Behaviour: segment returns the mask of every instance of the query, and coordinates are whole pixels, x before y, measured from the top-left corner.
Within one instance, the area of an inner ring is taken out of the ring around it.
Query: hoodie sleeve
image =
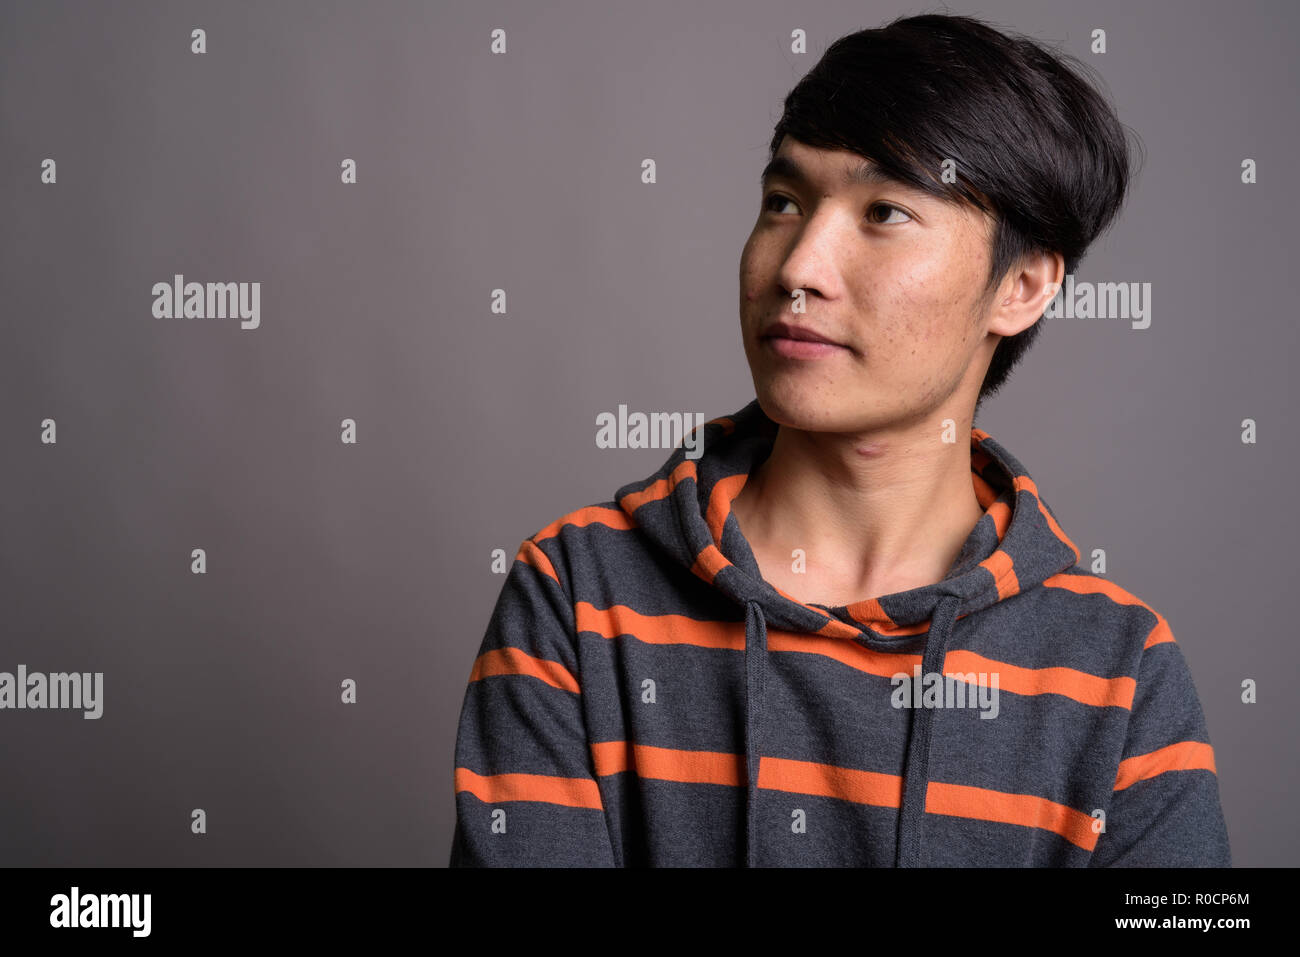
[[[1096,867],[1230,867],[1231,859],[1213,754],[1203,713],[1188,666],[1163,617],[1159,616],[1142,656],[1125,747],[1120,761],[1112,798],[1090,865]]]
[[[502,866],[594,867],[616,866],[601,793],[594,775],[579,686],[572,606],[547,556],[531,538],[522,543],[500,593],[472,669],[459,720],[454,759],[455,826],[450,859],[451,867]]]

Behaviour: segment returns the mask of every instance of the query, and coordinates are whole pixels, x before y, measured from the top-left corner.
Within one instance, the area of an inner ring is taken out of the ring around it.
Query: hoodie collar
[[[984,431],[973,427],[970,434],[972,483],[984,512],[941,582],[837,607],[803,603],[765,581],[729,507],[753,470],[770,455],[778,426],[764,414],[756,398],[735,414],[707,421],[699,459],[686,458],[685,446],[679,446],[660,469],[646,479],[623,486],[616,494],[616,501],[654,543],[743,608],[756,602],[771,627],[838,637],[888,639],[923,634],[941,599],[951,598],[958,617],[979,611],[1029,588],[1078,563],[1080,555],[1041,498],[1036,484],[1018,460]]]

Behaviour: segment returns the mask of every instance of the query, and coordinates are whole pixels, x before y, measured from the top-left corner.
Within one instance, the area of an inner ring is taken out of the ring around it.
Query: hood
[[[752,471],[769,456],[778,426],[763,413],[756,398],[740,411],[705,423],[701,455],[692,460],[681,445],[652,477],[619,488],[615,500],[656,547],[735,602],[745,613],[745,749],[747,769],[746,864],[754,864],[754,811],[757,795],[764,679],[768,665],[768,628],[861,642],[879,648],[924,637],[922,673],[941,672],[947,645],[957,621],[1031,588],[1080,562],[1080,553],[1060,527],[1022,465],[984,431],[973,427],[970,435],[972,483],[984,512],[941,582],[840,607],[800,602],[765,581],[729,507]],[[933,708],[912,708],[900,809],[896,865],[913,867],[920,859],[920,827],[928,781],[929,747]]]

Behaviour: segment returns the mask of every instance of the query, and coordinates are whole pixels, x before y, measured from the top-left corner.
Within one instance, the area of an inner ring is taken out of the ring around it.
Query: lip
[[[769,326],[760,338],[780,337],[784,339],[807,342],[823,343],[843,348],[842,344],[805,327],[791,325],[783,322],[776,322]]]
[[[778,322],[771,325],[760,337],[760,342],[782,358],[803,360],[824,358],[850,351],[847,347],[805,327],[793,326],[783,322]]]

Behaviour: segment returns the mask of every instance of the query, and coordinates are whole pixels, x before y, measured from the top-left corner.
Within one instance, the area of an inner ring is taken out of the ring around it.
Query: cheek
[[[742,311],[757,309],[760,301],[770,294],[770,288],[779,267],[779,261],[775,256],[773,247],[761,239],[751,235],[742,249],[739,266],[739,281],[740,303]]]
[[[740,258],[740,274],[743,281],[752,279],[758,262],[761,249],[755,234],[751,233],[747,238],[742,248]]]
[[[938,249],[931,248],[918,250],[900,269],[888,296],[893,321],[889,333],[890,338],[906,336],[915,344],[918,357],[920,347],[936,348],[946,343],[959,342],[968,337],[968,326],[972,303],[975,263],[970,255],[959,248]]]

